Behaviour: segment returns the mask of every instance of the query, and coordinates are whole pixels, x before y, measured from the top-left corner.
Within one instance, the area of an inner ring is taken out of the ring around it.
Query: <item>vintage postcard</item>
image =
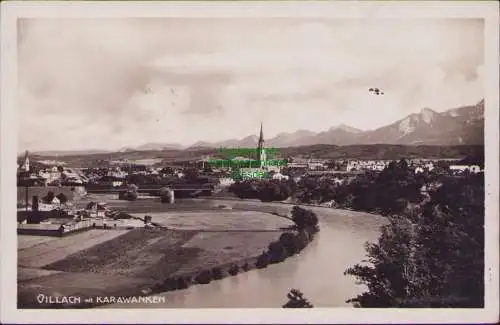
[[[499,116],[498,3],[486,1],[239,2],[8,2],[2,2],[1,69],[1,319],[3,323],[374,323],[483,323],[499,321],[499,253],[498,128]]]

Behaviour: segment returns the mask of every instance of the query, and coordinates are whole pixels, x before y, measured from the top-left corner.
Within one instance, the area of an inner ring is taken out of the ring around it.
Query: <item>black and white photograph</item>
[[[97,321],[103,312],[109,320],[132,321],[146,309],[155,321],[196,322],[237,322],[238,310],[249,317],[246,322],[348,322],[399,321],[498,321],[498,110],[498,3],[490,2],[447,1],[444,6],[376,1],[363,1],[349,4],[326,1],[321,3],[193,2],[137,5],[132,2],[45,4],[2,3],[2,190],[2,285],[2,305],[9,304],[13,314],[2,313],[2,322],[19,317],[23,322],[50,321],[70,315],[83,321]],[[390,316],[394,308],[411,313],[412,317]],[[209,308],[211,315],[187,316]],[[259,314],[262,307],[276,315]],[[384,310],[377,318],[369,313]],[[91,317],[84,310],[95,310]]]

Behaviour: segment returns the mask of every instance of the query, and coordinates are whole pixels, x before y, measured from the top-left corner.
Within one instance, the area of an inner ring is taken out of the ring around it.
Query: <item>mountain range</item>
[[[292,133],[281,133],[271,139],[265,139],[265,146],[283,148],[315,145],[319,144],[340,145],[396,144],[403,145],[484,145],[484,99],[475,105],[459,107],[439,113],[429,108],[424,108],[418,113],[413,113],[391,124],[373,130],[363,131],[343,124],[333,127],[326,131],[320,132],[315,132],[307,130],[299,130]],[[172,150],[229,147],[257,147],[258,135],[250,135],[241,139],[232,139],[216,142],[208,142],[200,141],[187,148],[175,143],[148,143],[137,147],[123,148],[119,152],[166,150]],[[106,152],[99,150],[72,151],[73,154],[84,154]],[[36,152],[36,154],[46,154],[46,152]]]
[[[428,108],[424,108],[418,113],[411,114],[389,125],[374,130],[364,131],[343,124],[318,133],[302,129],[292,133],[281,133],[274,137],[265,140],[265,145],[269,147],[294,147],[321,144],[338,145],[389,144],[412,145],[484,145],[484,99],[475,105],[456,108],[439,113]],[[253,147],[257,145],[258,139],[257,135],[251,135],[241,139],[233,139],[214,143],[198,142],[190,148],[210,147]]]

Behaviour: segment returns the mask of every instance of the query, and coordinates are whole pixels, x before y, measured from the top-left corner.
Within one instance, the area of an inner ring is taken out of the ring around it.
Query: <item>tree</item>
[[[258,257],[258,258],[255,265],[256,265],[257,268],[261,269],[267,267],[270,263],[270,259],[268,253],[264,252]]]
[[[68,198],[62,193],[61,193],[56,196],[60,202],[61,203],[63,204],[67,202],[68,200]]]
[[[253,199],[258,197],[258,190],[256,186],[254,186],[254,184],[249,181],[238,181],[230,185],[229,190],[231,192],[235,194],[238,198],[249,199]]]
[[[283,261],[287,256],[287,252],[285,248],[281,242],[277,241],[278,242],[273,242],[269,244],[268,249],[268,253],[270,261],[270,263],[277,263]]]
[[[390,223],[382,229],[382,234],[377,243],[367,245],[368,264],[358,264],[346,270],[346,274],[352,275],[368,287],[368,291],[348,301],[362,307],[483,307],[484,301],[484,175],[471,175],[463,178],[447,177],[438,189],[431,191],[429,199],[419,204],[409,205],[403,214],[389,217]]]
[[[170,203],[172,199],[173,194],[173,190],[167,187],[162,187],[160,190],[160,199],[162,203]]]
[[[130,191],[137,192],[139,188],[138,186],[132,183],[128,185],[127,188]]]
[[[291,291],[287,294],[288,302],[281,307],[284,308],[313,308],[313,306],[307,299],[303,297],[303,293],[296,289],[291,289]]]
[[[138,186],[134,184],[130,184],[127,186],[127,190],[124,192],[120,192],[119,197],[119,199],[133,201],[137,200],[138,196]]]
[[[293,255],[299,252],[302,246],[297,236],[292,233],[288,232],[281,234],[279,240],[289,255]]]
[[[299,229],[304,229],[310,227],[316,227],[318,224],[318,219],[316,215],[313,211],[305,209],[304,209],[298,206],[294,206],[292,209],[292,221],[296,224]]]
[[[257,193],[257,198],[264,202],[270,202],[278,200],[281,200],[283,196],[282,197],[281,189],[279,185],[273,182],[266,181],[259,184],[259,185]]]
[[[138,194],[137,192],[128,190],[129,191],[126,191],[124,195],[124,199],[129,201],[133,201],[137,200],[138,196]]]
[[[211,282],[212,280],[212,275],[210,270],[204,270],[198,274],[195,278],[195,281],[200,284],[207,284]]]
[[[45,197],[43,199],[44,203],[50,204],[54,200],[55,196],[54,192],[50,191],[49,191]]]
[[[238,274],[239,272],[239,268],[237,264],[232,264],[229,269],[228,272],[229,274],[233,276]]]
[[[223,276],[222,271],[220,267],[215,267],[213,268],[212,268],[210,272],[211,272],[212,279],[217,280],[219,280],[223,278]]]
[[[189,168],[185,170],[185,178],[187,182],[197,182],[199,177],[199,173],[197,169],[193,168]]]

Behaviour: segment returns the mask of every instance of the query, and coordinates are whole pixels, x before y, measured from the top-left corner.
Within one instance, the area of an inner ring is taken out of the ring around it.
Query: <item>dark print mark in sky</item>
[[[370,92],[376,95],[384,95],[384,91],[383,93],[379,88],[369,88],[369,92]]]

